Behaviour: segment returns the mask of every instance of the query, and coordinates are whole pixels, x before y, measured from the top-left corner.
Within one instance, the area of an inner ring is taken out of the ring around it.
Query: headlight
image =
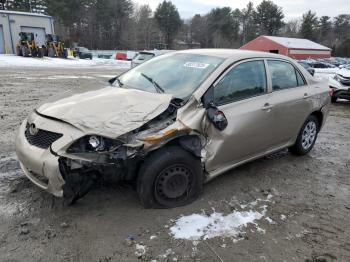
[[[122,145],[123,145],[123,141],[103,137],[101,136],[92,135],[90,136],[86,136],[79,139],[72,144],[67,150],[68,153],[87,153],[106,152],[113,151]]]

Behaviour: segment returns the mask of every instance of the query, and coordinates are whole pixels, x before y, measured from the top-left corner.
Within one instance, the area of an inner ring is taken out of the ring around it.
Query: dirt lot
[[[340,102],[332,106],[330,116],[312,152],[306,157],[295,157],[284,151],[243,166],[224,175],[207,184],[200,199],[189,206],[168,210],[147,210],[141,207],[133,188],[121,185],[98,187],[72,207],[64,207],[61,201],[40,190],[24,177],[14,154],[14,140],[15,132],[21,122],[39,102],[54,94],[82,85],[93,85],[106,83],[108,76],[116,74],[116,70],[103,68],[89,69],[48,69],[48,73],[38,70],[0,68],[0,228],[0,261],[94,261],[98,262],[117,261],[284,261],[350,261],[350,102]],[[227,214],[259,199],[265,199],[268,195],[272,196],[271,201],[266,201],[266,218],[242,229],[239,239],[220,237],[198,241],[174,239],[168,228],[182,215],[218,212]],[[135,241],[124,241],[131,234]]]

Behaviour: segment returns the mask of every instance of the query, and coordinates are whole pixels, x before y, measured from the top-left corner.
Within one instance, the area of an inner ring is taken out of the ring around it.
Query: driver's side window
[[[267,92],[267,84],[264,61],[260,60],[256,61],[250,61],[242,63],[234,67],[215,85],[214,90],[214,100],[215,104],[220,105],[256,96],[263,94]]]

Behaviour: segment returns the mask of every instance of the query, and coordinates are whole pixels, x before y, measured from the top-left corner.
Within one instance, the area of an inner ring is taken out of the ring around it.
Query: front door
[[[271,114],[272,110],[269,103],[270,95],[268,91],[268,83],[266,75],[265,62],[259,59],[241,62],[235,65],[226,72],[214,85],[214,102],[218,109],[224,113],[228,121],[228,125],[225,130],[220,131],[211,124],[208,131],[209,141],[206,146],[206,170],[210,172],[220,170],[265,151],[273,145],[274,139],[270,134],[270,130],[274,123]]]

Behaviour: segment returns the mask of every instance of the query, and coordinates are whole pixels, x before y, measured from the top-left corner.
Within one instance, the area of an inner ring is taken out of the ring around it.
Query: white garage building
[[[52,17],[50,16],[40,14],[21,12],[17,12],[4,10],[0,10],[0,54],[7,53],[15,53],[16,48],[16,44],[19,39],[19,32],[30,32],[34,33],[37,44],[41,46],[44,44],[46,34],[54,34],[53,21]]]

